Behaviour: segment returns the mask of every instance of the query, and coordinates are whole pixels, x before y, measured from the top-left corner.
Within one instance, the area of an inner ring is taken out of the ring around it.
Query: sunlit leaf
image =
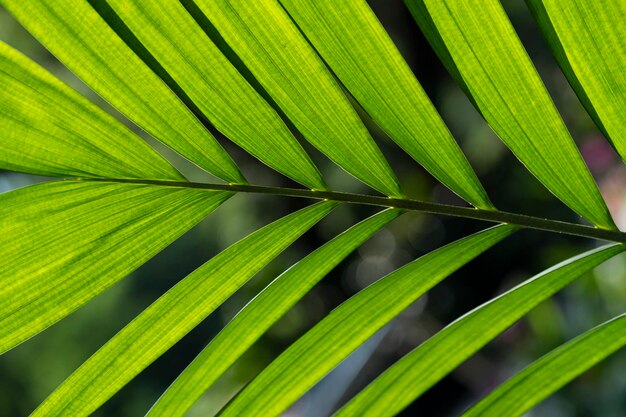
[[[11,348],[66,316],[133,271],[197,223],[232,195],[232,193],[172,187],[97,182],[65,181],[32,186],[0,195],[0,234],[3,238],[0,250],[0,353]]]
[[[323,63],[276,0],[245,1],[241,0],[201,0],[196,3],[224,39],[307,140],[348,172],[386,195],[399,197],[400,193],[397,179],[378,148],[357,115]]]
[[[124,43],[89,4],[86,0],[40,1],[0,0],[1,4],[17,18],[24,27],[28,30],[64,64],[107,101],[149,133],[207,171],[230,182],[245,182],[237,167],[220,145],[164,83]]]
[[[626,133],[624,126],[626,119],[626,78],[623,73],[626,66],[626,1],[590,1],[570,0],[565,2],[550,0],[526,0],[563,71],[589,113],[611,142],[624,161],[626,161]]]
[[[598,326],[552,351],[533,363],[504,383],[467,412],[463,416],[499,416],[506,415],[512,417],[521,416],[579,375],[626,345],[626,313]]]
[[[464,87],[481,113],[493,129],[529,170],[555,195],[579,214],[595,225],[607,229],[616,229],[613,221],[592,177],[535,69],[498,0],[472,1],[404,0],[417,22],[449,70],[462,80]]]
[[[310,188],[323,189],[325,185],[319,173],[301,146],[276,113],[234,67],[203,31],[179,2],[130,2],[126,0],[113,0],[108,2],[113,9],[188,96],[207,119],[226,136],[268,165]]]
[[[221,415],[225,417],[248,415],[271,417],[279,415],[316,383],[369,338],[431,288],[463,265],[512,233],[516,228],[509,226],[497,226],[447,245],[406,265],[376,282],[342,304],[293,344],[268,366],[230,403]]]
[[[148,178],[182,180],[181,175],[142,140],[110,116],[32,61],[4,43],[0,42],[0,121],[3,130],[0,139],[0,167],[10,170],[50,176],[69,176],[84,177],[95,176],[115,178]]]
[[[243,309],[238,314],[211,342],[182,373],[168,389],[149,412],[150,417],[163,416],[172,417],[183,416],[199,397],[280,318],[334,267],[375,233],[400,214],[399,210],[386,210],[354,226],[327,243],[297,263],[276,279]]]
[[[88,416],[123,386],[191,330],[219,306],[257,272],[295,240],[332,210],[337,203],[323,202],[306,208],[283,218],[261,229],[228,248],[197,269],[169,290],[111,339],[69,377],[33,412],[32,416]]]
[[[611,245],[596,249],[567,260],[543,272],[458,319],[394,364],[355,397],[337,413],[337,417],[358,416],[384,417],[396,415],[427,390],[493,339],[535,307],[583,274],[626,249],[625,245]]]
[[[279,0],[287,11],[334,72],[377,124],[387,132],[391,138],[449,188],[477,207],[489,209],[493,206],[468,162],[406,63],[378,20],[364,0],[356,0],[339,2],[331,0]]]

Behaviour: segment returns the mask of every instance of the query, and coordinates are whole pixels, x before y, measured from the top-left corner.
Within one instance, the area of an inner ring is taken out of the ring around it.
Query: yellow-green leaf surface
[[[594,181],[535,69],[498,0],[464,0],[452,1],[430,0],[404,0],[429,39],[441,39],[432,43],[444,62],[451,57],[458,73],[477,107],[493,129],[528,169],[556,196],[571,208],[596,226],[607,229],[616,229],[613,221]],[[438,30],[436,35],[427,32],[434,29]],[[440,50],[443,44],[446,49],[445,53]]]
[[[83,181],[65,181],[35,185],[0,195],[0,231],[3,241],[0,245],[0,303],[2,310],[0,317],[0,354],[66,316],[137,268],[197,223],[233,194],[229,193],[173,187]]]
[[[403,58],[372,11],[364,0],[356,0],[339,2],[331,0],[279,0],[287,11],[337,76],[379,126],[408,153],[444,184],[476,207],[487,209],[494,208],[473,170]]]
[[[142,2],[122,0],[113,0],[108,2],[117,14],[178,84],[212,124],[226,136],[271,167],[310,188],[317,189],[325,188],[322,178],[304,150],[274,110],[253,88],[222,53],[179,2]]]
[[[222,413],[222,417],[245,416],[258,416],[271,417],[278,416],[358,347],[427,291],[463,265],[516,230],[511,226],[497,226],[445,246],[408,264],[378,281],[351,298],[334,310],[312,329],[294,343],[256,377],[230,404]]]
[[[219,306],[257,272],[295,240],[332,210],[337,203],[323,202],[308,207],[281,219],[255,232],[219,254],[189,275],[169,290],[110,340],[67,379],[33,412],[32,416],[88,416],[123,386],[191,330]]]
[[[165,416],[170,417],[183,416],[186,412],[219,377],[239,358],[281,317],[305,295],[318,282],[347,256],[383,227],[402,213],[397,210],[386,210],[354,226],[330,241],[300,261],[276,279],[243,309],[238,314],[210,343],[183,372],[160,398],[148,414],[149,417]]]
[[[210,173],[230,182],[245,182],[237,167],[220,145],[157,75],[150,70],[111,29],[86,0],[42,1],[0,0],[1,4],[30,32],[64,64],[96,92],[143,129]]]
[[[553,51],[563,71],[589,113],[600,128],[611,142],[624,161],[626,161],[626,132],[624,128],[626,121],[626,79],[624,75],[626,62],[626,1],[591,1],[571,0],[567,1],[543,0],[526,0]]]
[[[380,151],[326,67],[276,0],[245,1],[241,0],[201,0],[196,3],[219,33],[307,140],[345,170],[372,187],[389,196],[401,195],[397,180]]]
[[[614,319],[600,325],[552,351],[530,365],[507,381],[463,415],[467,417],[484,416],[500,417],[504,415],[512,417],[521,416],[579,375],[626,345],[626,315],[620,315]]]
[[[143,141],[120,123],[29,59],[5,43],[0,42],[0,123],[2,130],[0,141],[0,168],[10,170],[52,176],[127,178],[145,178],[179,180],[184,179],[173,167]]]
[[[408,406],[424,392],[535,307],[583,274],[626,249],[625,245],[609,245],[585,253],[565,261],[543,272],[458,319],[397,362],[357,395],[337,413],[337,417],[360,416],[379,417],[394,416]]]

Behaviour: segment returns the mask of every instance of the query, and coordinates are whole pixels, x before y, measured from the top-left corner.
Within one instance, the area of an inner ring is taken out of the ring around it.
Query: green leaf
[[[129,2],[125,0],[114,0],[107,2],[188,96],[197,107],[218,130],[249,152],[273,168],[310,188],[323,190],[325,186],[319,173],[301,146],[277,114],[243,77],[204,32],[179,2]]]
[[[386,210],[350,228],[304,258],[277,278],[249,303],[203,350],[173,383],[148,413],[149,417],[165,416],[170,417],[183,416],[194,403],[239,358],[281,317],[306,294],[309,290],[353,251],[384,226],[401,214],[400,210]]]
[[[2,308],[0,315],[0,353],[6,351],[66,316],[137,268],[197,223],[232,195],[231,193],[173,187],[81,181],[65,181],[36,185],[0,195],[0,234],[4,240],[0,247],[0,297]]]
[[[585,253],[560,263],[525,282],[465,315],[455,321],[398,361],[364,389],[337,413],[337,417],[358,416],[373,416],[380,417],[396,415],[437,382],[531,310],[583,274],[626,249],[625,245],[609,245]]]
[[[563,2],[548,0],[526,0],[563,71],[585,107],[596,123],[611,142],[626,163],[626,133],[623,128],[626,117],[626,79],[623,72],[626,67],[626,25],[626,2],[620,1],[599,2],[574,0]]]
[[[308,207],[285,217],[253,233],[214,257],[174,286],[113,337],[69,377],[33,412],[32,416],[88,416],[116,392],[191,330],[219,306],[257,272],[335,207],[337,203],[323,202]]]
[[[380,151],[326,67],[276,0],[264,0],[251,2],[223,0],[201,0],[196,3],[224,39],[304,137],[332,160],[352,175],[388,196],[402,195],[396,178]]]
[[[258,375],[230,404],[222,413],[221,417],[244,416],[278,416],[358,347],[427,291],[463,265],[512,233],[517,228],[510,226],[496,226],[443,247],[408,264],[378,281],[343,303],[292,345]]]
[[[72,0],[47,2],[26,2],[19,0],[0,0],[1,4],[30,32],[64,64],[101,96],[143,129],[210,173],[230,182],[246,182],[237,167],[220,145],[165,84],[124,43],[89,4],[86,0]]]
[[[358,0],[339,2],[331,0],[279,0],[287,11],[337,76],[379,126],[408,153],[444,184],[476,207],[490,210],[493,206],[473,170],[408,66],[376,17],[364,0]]]
[[[466,416],[499,416],[506,415],[512,417],[521,416],[579,375],[626,345],[626,314],[623,314],[579,336],[547,354],[508,380],[463,415]]]
[[[0,142],[0,168],[10,170],[50,176],[129,178],[145,178],[179,180],[184,179],[173,167],[143,141],[120,123],[29,59],[5,43],[0,42],[0,121],[2,127],[2,138]]]
[[[484,0],[478,7],[471,1],[404,0],[429,40],[435,39],[432,45],[449,67],[451,58],[458,73],[477,107],[493,129],[528,169],[556,196],[576,212],[597,226],[606,229],[616,229],[615,225],[591,175],[521,43],[499,2],[495,0]],[[428,33],[433,29],[437,29],[437,34]],[[444,44],[446,51],[440,50]]]

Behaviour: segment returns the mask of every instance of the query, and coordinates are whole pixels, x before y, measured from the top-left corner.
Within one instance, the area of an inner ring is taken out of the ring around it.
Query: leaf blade
[[[305,138],[343,169],[370,186],[389,196],[397,196],[401,194],[396,177],[382,154],[327,69],[276,0],[264,0],[253,2],[237,0],[202,0],[195,2],[225,40]]]
[[[126,116],[149,133],[207,171],[230,182],[240,183],[245,181],[236,165],[215,139],[201,124],[172,92],[124,43],[85,0],[70,0],[63,2],[24,2],[17,0],[0,0],[1,4],[28,30],[63,63],[96,92]]]
[[[607,229],[617,229],[593,179],[544,86],[499,2],[495,0],[481,2],[479,7],[472,1],[443,2],[428,0],[405,0],[407,6],[435,49],[450,69],[452,60],[455,67],[451,71],[461,77],[466,90],[485,119],[502,140],[535,177],[539,179],[552,193],[580,215],[599,227]],[[438,34],[430,33],[435,28]],[[445,44],[446,52],[440,49]]]
[[[383,278],[343,303],[285,351],[256,377],[222,412],[223,417],[246,415],[278,416],[288,407],[360,345],[423,294],[458,268],[513,232],[516,228],[509,226],[497,226],[450,244],[410,263]],[[414,279],[417,273],[423,274],[424,278],[420,280]]]
[[[608,245],[585,253],[565,261],[543,272],[461,317],[406,355],[389,368],[358,394],[336,414],[337,417],[360,416],[373,416],[380,417],[396,415],[429,388],[533,308],[587,271],[626,249],[623,245]]]
[[[520,416],[535,406],[579,375],[626,345],[626,315],[623,314],[590,330],[560,346],[537,360],[505,382],[465,413],[462,416],[499,416],[504,412],[512,417]]]
[[[0,121],[4,130],[0,144],[0,168],[41,175],[78,177],[91,176],[118,178],[146,178],[180,180],[184,178],[173,167],[143,141],[117,121],[38,65],[5,43],[0,41],[0,83],[3,87],[0,91]]]
[[[120,0],[115,0],[108,3],[118,15],[189,97],[207,119],[226,136],[269,166],[310,188],[317,189],[326,188],[319,172],[304,150],[278,115],[234,67],[188,13],[179,2],[149,3],[142,4]]]
[[[6,241],[0,246],[0,297],[3,307],[0,316],[0,353],[10,349],[69,314],[141,265],[197,223],[232,195],[231,193],[157,186],[81,181],[64,181],[35,185],[0,195],[0,229]],[[168,229],[161,230],[158,225],[165,225]]]
[[[329,0],[316,1],[280,0],[280,2],[333,71],[373,119],[391,138],[446,186],[476,207],[487,209],[494,208],[473,170],[410,69],[376,17],[365,1],[336,2]]]
[[[373,234],[401,214],[399,210],[386,210],[350,228],[304,258],[278,277],[247,305],[237,315],[203,350],[179,376],[158,400],[146,416],[152,417],[166,416],[170,417],[183,416],[194,403],[251,345],[335,266]]]
[[[626,46],[623,41],[626,36],[626,31],[621,23],[626,19],[626,5],[622,2],[589,2],[571,1],[564,4],[541,0],[526,0],[533,14],[564,73],[588,112],[624,161],[626,161],[626,136],[623,130],[623,122],[626,118],[626,83],[623,76],[623,70],[626,66]]]
[[[197,269],[169,290],[112,338],[58,387],[30,416],[88,416],[136,375],[198,324],[260,269],[335,207],[336,203],[322,202],[293,213],[261,229],[228,248]]]

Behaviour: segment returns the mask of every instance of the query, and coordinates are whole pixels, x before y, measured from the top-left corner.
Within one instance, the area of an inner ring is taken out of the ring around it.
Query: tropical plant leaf
[[[0,319],[0,353],[6,351],[64,317],[133,271],[197,223],[232,195],[232,193],[159,186],[80,181],[65,181],[36,185],[0,195],[0,231],[3,236],[11,236],[11,242],[0,246],[0,297],[2,304]]]
[[[528,0],[526,1],[541,29],[563,71],[582,102],[596,123],[613,145],[624,161],[626,161],[626,134],[623,129],[626,118],[626,80],[623,74],[626,67],[626,28],[623,23],[626,19],[626,3],[621,1],[607,2],[587,2],[576,0],[565,2],[557,2],[549,0]]]
[[[616,229],[615,225],[590,173],[529,58],[499,2],[495,0],[482,1],[480,5],[468,0],[449,2],[434,0],[404,0],[414,17],[448,69],[462,79],[466,90],[488,123],[527,168],[556,196],[571,208],[596,226],[607,229]],[[455,67],[450,66],[452,58]],[[445,52],[440,49],[445,45]]]
[[[476,207],[490,210],[493,206],[473,170],[408,66],[376,17],[365,1],[361,0],[338,2],[330,0],[279,0],[287,11],[334,72],[378,125],[408,153],[444,184]]]
[[[364,389],[337,413],[337,417],[358,416],[373,416],[380,417],[396,415],[437,382],[531,310],[583,274],[626,249],[625,245],[609,245],[585,253],[558,264],[472,311],[452,323],[394,364]]]
[[[223,411],[221,416],[226,417],[247,415],[278,416],[310,388],[358,347],[427,291],[460,267],[515,231],[515,227],[505,225],[494,227],[447,245],[404,266],[368,287],[342,304],[293,344],[259,374]]]
[[[2,5],[73,72],[126,117],[200,167],[228,182],[219,184],[190,182],[131,130],[8,45],[0,43],[0,168],[70,179],[28,187],[0,195],[0,231],[5,239],[0,251],[0,355],[68,315],[138,268],[237,192],[323,200],[256,231],[214,257],[171,288],[78,368],[33,412],[33,416],[89,416],[214,311],[258,272],[340,204],[370,205],[387,209],[343,232],[281,274],[238,313],[182,373],[150,411],[148,416],[182,416],[261,336],[347,256],[405,210],[494,222],[497,226],[449,244],[394,271],[344,302],[282,353],[223,409],[221,416],[278,416],[412,303],[459,268],[518,229],[528,228],[620,243],[589,251],[559,264],[459,318],[392,366],[336,414],[340,416],[394,416],[525,314],[585,272],[626,249],[626,233],[618,230],[572,139],[498,0],[472,1],[405,0],[420,27],[451,74],[489,124],[513,152],[549,190],[595,227],[497,210],[424,91],[365,0],[334,2],[327,0],[187,0],[164,2],[75,0],[38,2],[0,0]],[[626,143],[622,132],[626,88],[619,69],[624,66],[621,17],[626,15],[626,6],[587,4],[579,0],[561,6],[554,0],[526,0],[567,77],[596,123],[624,158]],[[623,315],[550,352],[479,403],[469,414],[522,414],[580,373],[626,344]],[[476,207],[404,199],[396,176],[348,99],[347,94],[401,147],[445,185]],[[236,164],[194,114],[265,164],[311,189],[298,189],[248,184]],[[294,135],[296,130],[333,162],[386,196],[328,191],[321,175]]]
[[[293,213],[257,231],[225,250],[197,269],[169,290],[111,339],[69,377],[33,412],[32,416],[88,416],[129,381],[179,340],[218,307],[258,271],[334,208],[336,203],[322,202]]]
[[[353,251],[379,230],[402,213],[398,210],[386,210],[350,228],[304,258],[278,277],[250,302],[210,343],[181,374],[155,404],[147,415],[151,417],[164,416],[170,417],[183,416],[199,397],[281,317],[305,295],[318,282]]]
[[[276,0],[264,0],[252,2],[237,0],[201,0],[196,3],[224,39],[304,137],[332,160],[352,175],[388,196],[400,196],[401,192],[395,175],[357,115],[323,63]]]
[[[26,2],[19,0],[0,0],[1,4],[16,17],[25,28],[30,32],[64,64],[96,92],[139,126],[205,170],[229,182],[241,183],[245,181],[234,162],[213,137],[164,83],[124,43],[89,4],[86,0],[68,0],[61,2]]]
[[[462,416],[500,416],[505,415],[513,417],[521,416],[579,375],[626,345],[626,314],[623,314],[583,334],[552,351],[533,363],[501,385]]]
[[[0,116],[3,132],[0,144],[0,167],[10,170],[50,176],[61,176],[127,178],[145,178],[180,180],[184,178],[174,168],[143,141],[120,123],[29,59],[5,43],[0,42]]]
[[[179,2],[130,2],[123,0],[113,0],[108,3],[189,97],[206,118],[226,136],[271,167],[310,188],[317,189],[326,188],[320,174],[296,139],[273,109],[253,88],[220,51]]]

